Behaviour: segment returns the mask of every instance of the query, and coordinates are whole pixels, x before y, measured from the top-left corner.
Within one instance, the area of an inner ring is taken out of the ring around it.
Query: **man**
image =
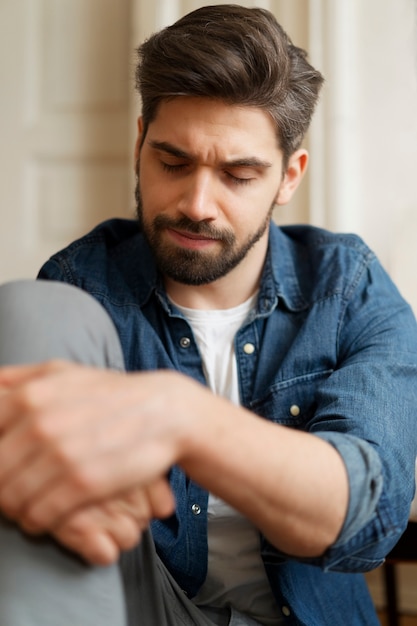
[[[134,221],[112,219],[52,258],[40,271],[40,278],[69,284],[42,281],[3,286],[0,301],[1,362],[5,365],[0,374],[0,508],[6,518],[1,530],[0,603],[4,624],[123,624],[125,602],[128,624],[223,624],[372,625],[378,622],[361,573],[380,564],[405,527],[414,486],[417,332],[413,315],[369,249],[355,236],[336,235],[307,226],[280,228],[271,223],[272,208],[289,202],[307,167],[308,154],[301,146],[323,81],[267,11],[222,5],[199,9],[149,39],[140,48],[136,82],[143,101],[136,148],[138,226]],[[22,576],[21,595],[9,587],[12,576]],[[29,539],[40,532],[51,538]]]

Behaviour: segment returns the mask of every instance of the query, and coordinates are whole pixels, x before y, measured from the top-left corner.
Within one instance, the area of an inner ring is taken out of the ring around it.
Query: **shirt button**
[[[200,515],[201,511],[201,507],[197,504],[193,504],[191,508],[192,511],[195,516]]]
[[[291,415],[295,417],[299,415],[300,413],[300,407],[297,405],[295,404],[290,407],[290,411]]]
[[[284,616],[289,617],[291,614],[291,612],[288,606],[283,606],[281,609],[282,612]]]
[[[245,354],[249,355],[253,354],[255,350],[255,346],[251,343],[246,343],[243,347],[243,352],[244,350]]]
[[[189,348],[191,344],[191,339],[188,337],[182,337],[180,340],[180,346],[183,348]]]

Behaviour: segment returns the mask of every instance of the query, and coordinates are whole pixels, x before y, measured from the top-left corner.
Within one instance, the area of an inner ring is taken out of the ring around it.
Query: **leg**
[[[5,626],[67,626],[71,624],[79,626],[124,626],[126,622],[124,596],[119,566],[103,568],[89,566],[48,538],[32,539],[18,530],[16,526],[0,519],[0,623]],[[21,281],[0,286],[0,365],[31,363],[53,358],[64,358],[96,366],[123,369],[123,358],[116,331],[104,310],[93,298],[74,288],[58,283]]]
[[[126,599],[129,626],[195,626],[228,626],[230,613],[227,609],[205,614],[196,606],[192,602],[181,589],[157,555],[150,531],[144,535],[140,546],[122,555],[121,562],[121,568]]]
[[[119,568],[114,566],[104,568],[90,567],[48,538],[38,539],[31,539],[19,531],[16,526],[0,519],[0,549],[1,553],[0,568],[0,623],[4,626],[55,626],[124,626],[126,622],[124,598]]]
[[[120,566],[102,567],[90,567],[49,538],[33,539],[0,517],[0,626],[103,626],[188,626],[210,626],[228,623],[228,611],[221,621],[209,619],[186,597],[157,556],[151,535],[147,531],[138,547],[122,555]],[[124,370],[123,357],[116,331],[106,312],[93,298],[79,290],[64,284],[38,281],[21,281],[0,286],[0,365],[32,363],[53,358],[61,358],[96,366]]]
[[[5,365],[35,363],[50,359],[65,359],[95,366],[123,370],[124,366],[123,357],[118,337],[112,321],[103,308],[89,295],[77,288],[57,282],[41,281],[18,281],[0,286],[0,365]]]

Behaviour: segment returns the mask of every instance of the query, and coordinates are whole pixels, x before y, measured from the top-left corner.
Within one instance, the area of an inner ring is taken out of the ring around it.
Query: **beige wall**
[[[130,158],[129,152],[130,62],[130,0],[0,0],[0,68],[1,86],[0,109],[0,280],[35,275],[40,265],[52,252],[106,217],[126,214],[130,201],[129,186]]]
[[[33,274],[46,256],[108,215],[131,215],[133,209],[131,160],[138,103],[131,89],[133,62],[131,51],[146,35],[206,2],[197,0],[87,0],[1,0],[0,7],[0,67],[3,87],[0,102],[0,201],[2,225],[0,232],[0,280]],[[274,214],[278,222],[307,221],[337,230],[357,231],[372,245],[409,300],[417,309],[417,287],[413,278],[417,260],[413,235],[417,230],[417,186],[414,179],[417,159],[417,75],[416,0],[241,0],[248,6],[258,5],[273,11],[297,43],[307,48],[314,63],[325,73],[327,81],[315,120],[306,142],[311,154],[309,173],[294,201]]]

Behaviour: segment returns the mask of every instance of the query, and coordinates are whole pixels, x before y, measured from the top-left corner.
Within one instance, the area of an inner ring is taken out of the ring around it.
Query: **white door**
[[[129,36],[129,0],[0,0],[0,212],[0,282],[13,278],[35,276],[40,265],[50,254],[107,217],[130,214],[133,203],[130,197],[131,179],[129,99],[131,86],[131,42]]]

